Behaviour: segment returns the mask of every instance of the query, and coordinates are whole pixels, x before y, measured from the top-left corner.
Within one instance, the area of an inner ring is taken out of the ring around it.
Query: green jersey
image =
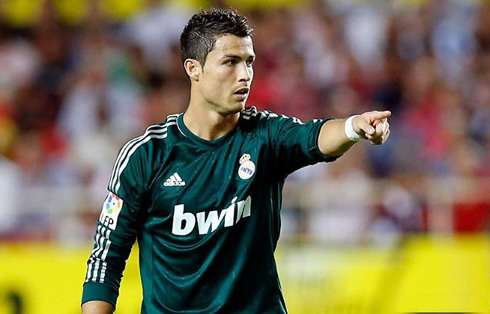
[[[189,131],[183,123],[183,114],[169,116],[164,123],[149,127],[143,135],[128,142],[119,152],[108,187],[109,192],[96,228],[95,245],[89,260],[82,301],[101,300],[116,304],[121,277],[133,243],[137,238],[140,250],[140,268],[143,291],[142,313],[285,313],[286,309],[276,268],[274,253],[280,232],[281,193],[285,178],[293,171],[316,162],[335,160],[319,151],[317,143],[320,129],[324,121],[319,119],[304,123],[299,120],[250,107],[241,112],[240,120],[235,128],[223,137],[212,141],[203,140]]]

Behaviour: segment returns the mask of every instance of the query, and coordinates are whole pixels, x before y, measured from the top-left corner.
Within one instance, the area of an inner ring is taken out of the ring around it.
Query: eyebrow
[[[237,55],[226,55],[221,58],[222,59],[229,58],[233,59],[237,59],[241,60],[243,58]],[[252,58],[253,59],[255,60],[255,55],[249,55],[247,59],[246,57],[247,60]]]

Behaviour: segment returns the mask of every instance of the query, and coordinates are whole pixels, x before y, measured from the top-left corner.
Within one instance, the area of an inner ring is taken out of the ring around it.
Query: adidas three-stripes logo
[[[166,187],[171,186],[185,186],[185,181],[182,180],[182,179],[177,172],[173,174],[162,184]]]

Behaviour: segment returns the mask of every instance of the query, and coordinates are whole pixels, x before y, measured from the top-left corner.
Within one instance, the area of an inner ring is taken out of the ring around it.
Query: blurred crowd
[[[445,218],[427,214],[431,200],[426,189],[433,188],[427,180],[437,179],[448,184],[447,191],[439,185],[434,197],[451,197],[452,178],[463,178],[468,183],[455,189],[475,200],[452,208],[451,225],[458,231],[484,231],[490,220],[490,187],[480,184],[490,177],[490,1],[341,1],[313,0],[298,5],[264,9],[240,9],[254,27],[255,76],[248,104],[307,120],[323,116],[343,117],[370,110],[391,110],[391,138],[383,147],[360,144],[335,163],[310,167],[290,177],[292,183],[304,183],[303,188],[312,193],[309,182],[326,182],[305,200],[285,203],[285,234],[314,234],[323,239],[359,239],[368,230],[395,230],[403,232],[425,232],[432,225],[444,225]],[[148,125],[162,122],[167,114],[184,111],[188,101],[189,84],[180,61],[179,36],[186,21],[198,8],[183,3],[147,0],[144,8],[123,21],[113,22],[95,2],[90,0],[89,13],[83,23],[71,24],[61,20],[52,1],[44,0],[35,21],[28,27],[13,26],[0,16],[0,205],[0,239],[53,238],[51,225],[59,226],[56,237],[65,239],[74,236],[89,239],[106,191],[106,186],[118,149],[129,139],[142,133]],[[302,206],[317,199],[311,207],[329,203],[329,211],[313,210],[307,216]],[[329,200],[321,199],[327,189],[331,191]],[[78,214],[65,216],[64,211]],[[372,197],[379,199],[373,206]]]

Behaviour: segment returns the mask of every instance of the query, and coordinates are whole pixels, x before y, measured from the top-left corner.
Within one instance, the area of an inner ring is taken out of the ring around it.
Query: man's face
[[[200,94],[209,105],[217,112],[224,115],[236,113],[243,109],[248,97],[253,77],[253,69],[252,65],[255,58],[252,41],[251,37],[240,37],[233,35],[225,35],[218,38],[212,51],[208,54],[197,86]]]

